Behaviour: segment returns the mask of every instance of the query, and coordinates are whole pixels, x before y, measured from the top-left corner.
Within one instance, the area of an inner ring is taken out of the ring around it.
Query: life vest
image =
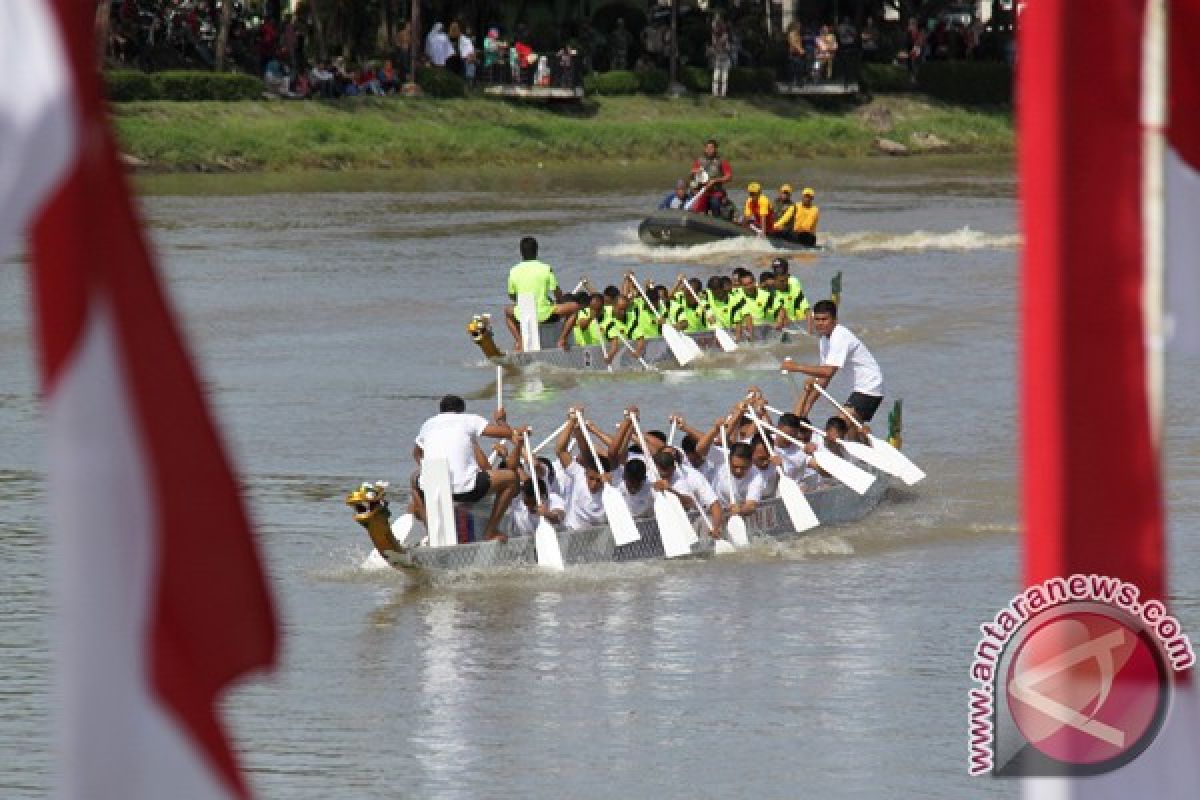
[[[673,300],[668,312],[668,317],[677,329],[686,332],[696,332],[704,330],[706,326],[701,316],[699,306],[693,307],[688,305],[685,298],[678,295]]]
[[[729,328],[732,323],[730,319],[730,313],[733,297],[732,292],[725,302],[720,302],[716,299],[711,290],[706,290],[705,297],[702,307],[702,318],[706,319],[711,314],[716,325]]]
[[[804,207],[803,205],[796,205],[795,210],[793,232],[802,233],[815,233],[819,217],[819,208],[815,206]]]
[[[801,319],[809,312],[809,304],[805,295],[802,284],[799,279],[794,276],[788,275],[788,288],[784,290],[776,290],[781,299],[781,304],[791,319]]]
[[[580,312],[580,316],[575,327],[573,329],[574,341],[580,346],[584,346],[597,345],[602,343],[604,339],[599,320],[591,318],[590,312]],[[581,320],[587,320],[586,324],[582,330],[577,323]]]
[[[776,292],[759,287],[755,296],[744,295],[747,305],[747,310],[751,315],[755,323],[767,323],[774,322],[779,308],[780,297]]]
[[[768,233],[772,228],[773,213],[770,201],[765,195],[759,194],[756,204],[754,197],[747,197],[743,211],[743,221],[747,223],[752,222]]]

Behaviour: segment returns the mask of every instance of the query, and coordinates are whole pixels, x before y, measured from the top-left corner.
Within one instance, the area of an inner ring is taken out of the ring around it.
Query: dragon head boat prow
[[[391,513],[386,495],[389,483],[383,481],[361,483],[360,487],[346,494],[345,504],[354,510],[354,519],[366,529],[376,550],[390,563],[396,566],[412,566],[405,548],[398,540],[389,525]]]
[[[466,329],[473,342],[478,346],[487,358],[495,358],[504,356],[495,343],[493,329],[491,323],[491,314],[475,314],[467,325]]]

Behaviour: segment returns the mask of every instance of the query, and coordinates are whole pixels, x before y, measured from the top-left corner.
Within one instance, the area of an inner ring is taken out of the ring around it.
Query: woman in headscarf
[[[426,39],[426,55],[429,61],[433,66],[444,67],[448,58],[453,54],[453,48],[441,22],[437,22],[433,26]]]

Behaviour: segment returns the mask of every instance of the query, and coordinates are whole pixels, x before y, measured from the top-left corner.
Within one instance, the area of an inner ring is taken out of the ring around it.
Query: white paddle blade
[[[417,546],[423,536],[421,530],[414,526],[415,519],[412,513],[405,513],[397,518],[391,525],[393,535],[398,543],[406,550]]]
[[[779,494],[783,501],[793,526],[797,532],[804,532],[816,527],[820,524],[816,515],[802,490],[793,479],[785,475],[780,475]]]
[[[886,473],[899,477],[900,467],[881,450],[858,442],[843,440],[837,440],[848,454]]]
[[[869,439],[874,447],[886,453],[893,461],[899,471],[895,473],[908,485],[913,485],[926,477],[925,473],[906,456],[887,441],[870,434]]]
[[[448,463],[445,459],[425,458],[422,463],[421,485],[425,493],[426,514],[430,545],[434,547],[445,547],[457,544],[457,531],[454,518],[453,503]]]
[[[735,553],[736,549],[730,542],[723,539],[718,539],[714,541],[714,555],[727,555]]]
[[[670,492],[666,492],[664,495],[674,514],[678,521],[679,527],[683,530],[687,543],[689,547],[699,541],[694,528],[692,521],[678,496]]]
[[[535,544],[538,566],[557,571],[566,570],[557,533],[549,522],[543,518],[539,522],[535,531]]]
[[[533,294],[519,294],[517,301],[516,315],[519,320],[524,352],[531,352],[540,351],[540,330],[538,322],[537,301]]]
[[[739,515],[731,515],[726,524],[726,534],[731,544],[738,549],[749,546],[749,537],[744,519]]]
[[[364,560],[360,565],[360,569],[367,571],[371,571],[390,568],[389,564],[377,550],[373,550]]]
[[[602,503],[615,543],[619,546],[629,544],[641,538],[626,501],[617,489],[606,483],[602,492]]]
[[[715,327],[714,332],[718,343],[724,352],[735,352],[738,348],[737,343],[728,331],[722,327]]]
[[[876,479],[875,476],[827,450],[819,449],[813,455],[814,459],[819,467],[860,495],[864,495]]]
[[[669,347],[680,366],[685,366],[703,354],[695,341],[681,333],[670,323],[664,323],[662,331],[663,335]]]
[[[673,509],[662,493],[656,493],[653,507],[654,515],[659,531],[665,557],[669,559],[689,554],[691,549],[685,531],[679,527],[680,520],[675,514]]]

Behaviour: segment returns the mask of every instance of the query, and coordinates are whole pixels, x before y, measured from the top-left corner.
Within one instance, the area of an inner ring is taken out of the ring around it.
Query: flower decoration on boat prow
[[[354,509],[356,521],[365,525],[369,519],[377,514],[382,513],[385,517],[389,514],[386,496],[386,490],[389,484],[385,481],[363,482],[360,487],[347,494],[345,504]]]

